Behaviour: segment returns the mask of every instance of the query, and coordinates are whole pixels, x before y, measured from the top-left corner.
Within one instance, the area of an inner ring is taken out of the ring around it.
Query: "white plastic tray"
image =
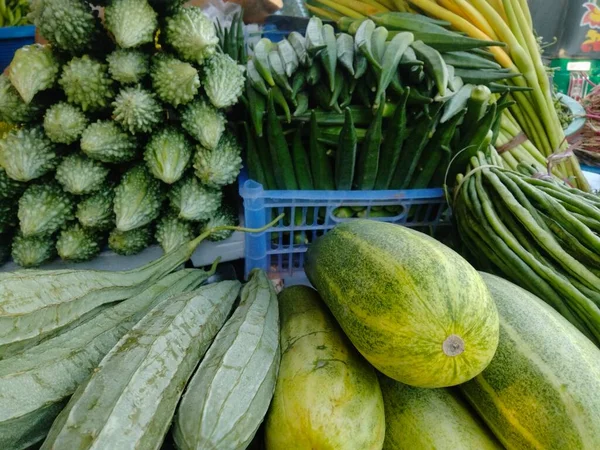
[[[63,269],[70,268],[85,269],[108,270],[114,271],[134,269],[160,257],[164,253],[157,244],[146,249],[137,255],[127,256],[120,256],[111,251],[104,251],[94,259],[90,261],[81,263],[70,263],[57,259],[40,267],[42,269]],[[192,256],[191,260],[194,266],[199,267],[211,264],[217,257],[221,256],[221,262],[233,261],[244,257],[244,233],[236,232],[229,239],[218,242],[203,241]],[[21,268],[12,261],[0,266],[0,272],[5,272],[18,270]]]

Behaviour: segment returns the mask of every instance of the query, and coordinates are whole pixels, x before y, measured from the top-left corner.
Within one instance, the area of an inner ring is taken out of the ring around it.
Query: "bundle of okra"
[[[537,295],[559,312],[598,345],[600,345],[600,197],[572,188],[549,176],[541,176],[529,167],[521,165],[517,171],[506,170],[489,163],[488,158],[480,155],[471,159],[471,170],[465,175],[458,175],[453,212],[462,241],[481,269],[499,274]]]
[[[309,21],[305,37],[295,31],[277,44],[263,38],[255,45],[253,55],[247,66],[248,156],[249,176],[269,189],[292,190],[360,190],[411,189],[442,186],[450,159],[464,147],[470,150],[461,156],[464,165],[479,149],[486,150],[499,137],[501,112],[511,105],[507,95],[512,88],[502,84],[503,80],[516,76],[501,68],[483,47],[504,44],[468,38],[447,30],[444,22],[407,12],[373,16],[373,20],[348,23],[347,33],[336,33],[333,27],[314,17]],[[388,31],[388,26],[400,24],[408,31]]]

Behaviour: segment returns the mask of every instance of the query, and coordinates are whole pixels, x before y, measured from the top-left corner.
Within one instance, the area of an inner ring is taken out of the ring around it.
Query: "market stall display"
[[[0,252],[33,266],[58,253],[63,260],[46,269],[6,270],[0,273],[0,448],[10,450],[202,450],[309,450],[329,448],[368,450],[544,448],[594,450],[600,448],[600,196],[585,190],[572,155],[551,146],[561,133],[546,130],[558,118],[555,104],[550,105],[534,59],[537,47],[531,46],[527,4],[520,0],[310,1],[311,12],[336,21],[311,18],[305,31],[294,31],[276,42],[264,35],[248,48],[241,12],[214,23],[197,7],[184,6],[181,0],[110,0],[99,15],[85,0],[45,0],[34,3],[33,18],[52,44],[23,47],[0,82],[0,113],[4,121],[0,146]],[[219,277],[219,260],[198,259],[198,247],[209,238],[222,243],[232,232],[249,242],[245,277]],[[247,228],[235,226],[235,205],[224,205],[225,189],[237,179],[243,155],[245,165],[239,180]],[[106,242],[129,258],[126,271],[95,257]],[[280,280],[284,258],[307,286],[293,286],[293,279]],[[85,259],[85,270],[65,262]],[[187,268],[189,258],[207,268]]]

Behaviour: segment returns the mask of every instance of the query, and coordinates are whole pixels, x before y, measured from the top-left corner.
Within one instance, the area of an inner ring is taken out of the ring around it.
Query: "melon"
[[[600,350],[566,319],[536,296],[505,280],[492,275],[482,274],[498,307],[500,322],[500,339],[497,352],[491,363],[481,374],[459,388],[505,447],[512,449],[600,449]]]
[[[490,362],[498,344],[499,328],[497,311],[488,289],[479,273],[460,255],[429,236],[407,228],[387,223],[364,220],[356,220],[339,225],[310,245],[305,260],[305,271],[311,283],[315,286],[346,334],[361,354],[378,370],[393,379],[412,386],[433,388],[453,386],[468,381],[483,371]]]
[[[385,406],[386,434],[383,450],[404,450],[425,449],[448,450],[499,450],[503,448],[487,427],[470,408],[462,398],[455,388],[428,389],[412,387],[396,381],[382,375],[380,381]]]
[[[378,450],[382,448],[385,432],[384,406],[380,388],[375,371],[350,343],[314,289],[304,286],[293,286],[283,290],[279,297],[280,320],[281,326],[280,343],[282,355],[274,396],[267,416],[265,430],[266,450],[332,450],[336,449],[353,450]]]

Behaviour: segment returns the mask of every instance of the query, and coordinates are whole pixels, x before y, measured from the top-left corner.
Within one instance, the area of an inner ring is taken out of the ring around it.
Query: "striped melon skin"
[[[305,270],[310,281],[315,286],[354,345],[372,365],[390,378],[417,387],[445,387],[460,384],[476,376],[489,364],[497,347],[499,331],[497,310],[481,277],[469,263],[449,248],[424,234],[396,225],[365,220],[357,220],[339,225],[311,245],[306,255]]]
[[[154,306],[170,297],[195,288],[208,278],[209,273],[193,269],[178,271],[165,277],[138,295],[120,303],[102,307],[96,315],[85,322],[14,356],[0,361],[0,449],[18,450],[27,448],[45,437],[54,420],[78,386],[86,379],[101,360],[120,339],[127,332]]]
[[[500,317],[500,341],[496,355],[487,369],[473,380],[461,386],[460,389],[506,448],[513,449],[526,449],[595,450],[600,449],[600,350],[570,323],[540,299],[510,282],[492,275],[482,274],[497,305]]]
[[[66,407],[55,420],[40,450],[157,450],[161,447],[184,387],[215,336],[224,323],[239,292],[240,283],[236,281],[223,281],[177,296],[157,305],[126,334],[119,341],[102,360],[89,379],[76,390]]]
[[[279,297],[282,358],[274,396],[266,421],[265,442],[267,450],[332,450],[336,449],[353,450],[380,450],[383,444],[385,429],[384,410],[380,387],[374,370],[351,345],[315,291],[307,286],[293,286],[283,290]]]
[[[383,450],[406,450],[425,449],[448,450],[498,450],[503,448],[490,431],[467,405],[454,388],[429,389],[417,388],[403,384],[381,375],[380,382],[385,405],[386,435]]]
[[[252,440],[264,418],[272,398],[280,362],[279,335],[279,317],[277,295],[265,272],[255,270],[242,290],[240,304],[231,317],[219,332],[200,365],[190,381],[178,408],[173,429],[173,435],[178,449],[187,450],[216,449],[245,450]]]

